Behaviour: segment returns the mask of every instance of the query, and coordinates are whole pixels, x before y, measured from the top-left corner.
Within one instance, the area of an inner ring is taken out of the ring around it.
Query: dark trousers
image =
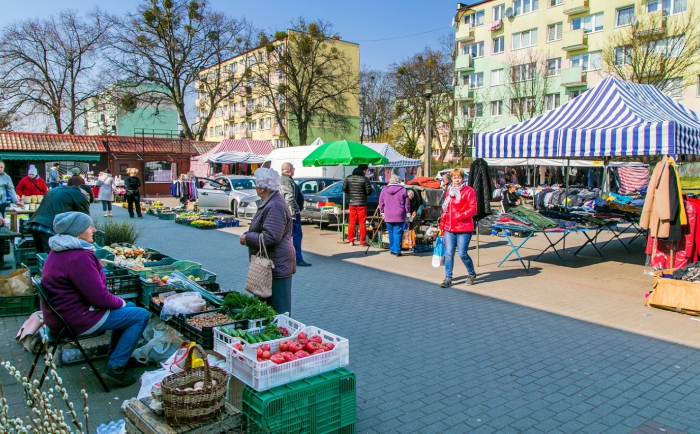
[[[50,236],[49,234],[42,232],[34,231],[30,231],[36,247],[37,253],[48,253],[51,251],[48,243]]]
[[[292,286],[292,276],[280,278],[272,278],[272,296],[268,298],[262,298],[261,300],[268,304],[271,307],[278,313],[281,314],[288,313],[291,317],[292,294],[291,290]]]
[[[126,199],[128,204],[128,212],[130,217],[134,218],[134,206],[136,209],[136,214],[138,217],[142,217],[140,202],[140,193],[136,192],[137,193],[127,191],[126,195]]]
[[[293,245],[295,250],[296,258],[297,262],[303,261],[302,246],[301,248],[303,235],[302,229],[301,218],[300,214],[295,214],[293,221],[292,233]]]

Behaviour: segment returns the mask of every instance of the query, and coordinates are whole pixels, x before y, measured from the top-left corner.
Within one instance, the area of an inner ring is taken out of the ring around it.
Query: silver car
[[[294,181],[297,185],[304,196],[304,197],[315,194],[332,184],[342,180],[335,178],[294,178]],[[239,201],[238,213],[237,217],[244,219],[252,219],[257,212],[260,199],[260,197],[256,195],[252,196],[246,197]]]
[[[201,179],[205,184],[199,190],[198,208],[205,209],[229,211],[237,216],[238,214],[238,205],[241,201],[245,197],[257,194],[255,188],[255,178],[251,176],[231,175],[225,175],[211,179]]]

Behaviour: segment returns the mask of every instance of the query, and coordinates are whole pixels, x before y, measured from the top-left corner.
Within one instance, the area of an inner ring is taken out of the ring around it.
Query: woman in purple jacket
[[[289,206],[279,191],[280,185],[280,175],[273,169],[260,168],[255,171],[256,184],[255,188],[258,195],[261,199],[257,212],[250,224],[249,230],[240,236],[240,244],[248,247],[250,255],[257,254],[260,250],[260,234],[263,234],[263,240],[268,254],[274,265],[272,272],[272,297],[262,299],[278,313],[291,313],[292,297],[292,276],[296,271],[296,255],[292,241],[292,218]]]
[[[398,257],[402,256],[401,251],[401,245],[404,226],[410,212],[410,203],[406,189],[400,183],[400,179],[398,175],[392,175],[390,179],[390,183],[382,189],[379,200],[379,208],[381,213],[383,213],[389,236],[389,245],[390,253]]]
[[[51,250],[42,269],[42,285],[50,302],[56,310],[66,321],[76,335],[112,330],[107,366],[102,377],[117,387],[129,386],[136,381],[135,377],[127,375],[126,366],[148,322],[149,316],[148,312],[109,293],[106,284],[106,278],[99,260],[94,253],[93,238],[94,230],[90,216],[79,212],[68,212],[55,215],[53,226],[56,235],[48,239]],[[45,324],[54,332],[60,331],[63,325],[58,317],[42,303],[42,309]]]

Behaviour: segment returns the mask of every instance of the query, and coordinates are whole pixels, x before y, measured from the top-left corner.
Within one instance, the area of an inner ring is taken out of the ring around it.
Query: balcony
[[[455,71],[459,72],[462,71],[472,71],[474,68],[474,60],[471,54],[463,54],[457,56],[455,60]]]
[[[241,86],[239,90],[239,94],[242,96],[248,96],[252,94],[252,88],[249,86]]]
[[[590,8],[589,7],[589,0],[564,0],[563,5],[563,14],[571,15],[589,12]]]
[[[564,32],[563,37],[563,44],[562,51],[573,51],[580,50],[588,48],[588,35],[584,34],[584,29],[578,29]]]
[[[455,86],[455,92],[454,101],[472,101],[474,98],[474,89],[467,85],[468,86]]]
[[[667,11],[656,11],[654,12],[648,13],[639,26],[640,28],[636,29],[634,36],[637,37],[647,37],[662,34],[666,32]],[[635,15],[635,21],[637,18]]]
[[[587,86],[587,74],[580,65],[579,67],[575,67],[562,69],[561,78],[561,86],[566,88],[570,87]]]
[[[246,130],[245,135],[246,138],[251,139],[253,138],[253,132],[249,130]]]
[[[457,43],[462,42],[471,42],[475,40],[475,29],[467,25],[463,27],[461,25],[459,30],[457,32],[456,38],[455,40]],[[461,30],[465,28],[467,30]]]

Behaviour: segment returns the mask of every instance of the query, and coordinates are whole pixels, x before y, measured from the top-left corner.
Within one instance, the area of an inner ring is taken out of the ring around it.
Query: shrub
[[[104,232],[105,234],[105,245],[108,246],[115,243],[124,243],[135,244],[136,240],[142,235],[144,229],[135,224],[127,221],[104,220],[95,223],[95,228]]]

